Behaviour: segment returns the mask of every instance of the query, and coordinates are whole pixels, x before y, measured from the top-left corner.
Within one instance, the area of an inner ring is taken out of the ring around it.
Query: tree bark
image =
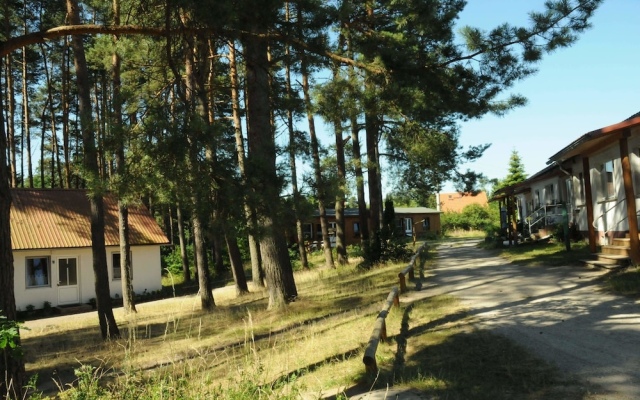
[[[259,244],[257,238],[257,221],[255,215],[255,210],[248,196],[246,185],[247,179],[245,165],[245,151],[241,125],[239,98],[239,84],[236,60],[235,55],[235,45],[233,41],[228,41],[231,89],[231,102],[236,144],[236,150],[241,178],[244,188],[244,210],[246,221],[248,228],[248,241],[252,267],[252,283],[258,287],[264,287],[265,283],[265,276],[262,264]]]
[[[342,127],[340,121],[335,121],[334,125],[336,145],[337,176],[338,182],[338,190],[335,201],[336,231],[336,246],[337,260],[339,265],[344,265],[348,264],[348,256],[346,246],[345,223],[344,213],[345,207],[346,175],[346,169],[344,141],[342,131]]]
[[[109,339],[119,337],[119,330],[113,314],[109,288],[104,231],[104,211],[102,185],[99,176],[91,111],[90,86],[82,36],[72,36],[71,42],[73,51],[79,99],[78,109],[80,116],[84,153],[83,162],[89,182],[90,189],[89,198],[91,209],[91,228],[93,267],[95,279],[96,302],[101,333],[103,339]],[[80,24],[79,10],[76,0],[66,0],[68,19],[75,24]]]
[[[120,75],[121,65],[120,56],[117,51],[118,35],[113,35],[114,49],[112,60],[113,87],[112,112],[113,117],[112,124],[112,132],[115,136],[116,147],[116,165],[120,188],[119,187],[118,209],[120,252],[121,281],[122,287],[123,307],[126,313],[137,313],[132,282],[132,268],[129,235],[129,231],[128,208],[126,202],[123,200],[125,188],[124,189],[126,171],[125,156],[125,139],[122,114],[121,77]],[[113,0],[114,26],[120,25],[120,5],[119,0]]]
[[[71,157],[69,127],[69,111],[70,107],[69,100],[69,84],[68,73],[69,69],[67,53],[68,41],[67,37],[65,37],[62,54],[61,71],[61,95],[62,117],[62,126],[64,161],[64,187],[70,189],[72,186],[71,161]]]
[[[366,139],[367,161],[367,177],[370,209],[369,210],[369,231],[370,237],[373,237],[373,234],[381,229],[382,213],[382,209],[379,179],[379,164],[377,156],[378,139],[379,129],[377,121],[377,115],[368,112],[365,116],[365,129]]]
[[[180,248],[182,265],[184,280],[186,282],[190,282],[191,278],[189,262],[185,234],[184,223],[184,219],[182,213],[182,209],[179,201],[176,205],[177,220],[178,230],[179,244]]]
[[[260,233],[260,247],[269,293],[269,308],[280,308],[297,297],[297,292],[282,226],[278,225],[280,207],[279,180],[276,170],[276,154],[270,121],[270,104],[268,78],[269,65],[267,57],[267,44],[254,36],[248,36],[244,42],[247,88],[246,93],[248,108],[248,132],[249,152],[247,177],[252,180],[250,185],[261,201],[257,216]]]
[[[303,94],[305,103],[311,143],[311,147],[317,200],[322,234],[323,248],[325,259],[325,265],[329,268],[335,268],[328,229],[328,225],[325,202],[327,197],[324,189],[326,185],[323,181],[321,163],[320,165],[319,144],[316,132],[312,108],[308,78],[308,62],[304,53],[301,56],[301,67]],[[302,16],[300,8],[298,11],[298,24],[302,24]]]
[[[202,189],[198,183],[201,176],[199,153],[202,149],[200,145],[200,137],[202,133],[195,119],[200,117],[195,109],[198,100],[196,82],[194,59],[196,51],[193,47],[193,43],[188,43],[185,58],[185,95],[183,99],[187,110],[188,126],[187,131],[189,166],[191,198],[192,206],[191,214],[198,278],[201,306],[203,310],[211,311],[215,308],[215,304],[211,288],[208,259],[206,252],[204,219],[202,215],[203,199]],[[188,20],[188,15],[181,15],[182,19]]]
[[[241,254],[238,245],[237,240],[235,235],[225,234],[225,239],[227,246],[232,271],[236,289],[236,295],[241,296],[249,293],[246,277],[244,272]]]
[[[199,287],[199,293],[201,302],[201,306],[203,310],[211,311],[215,308],[215,304],[211,288],[211,285],[209,276],[208,265],[203,228],[201,224],[201,219],[197,216],[198,212],[194,209],[192,216],[192,225],[193,229],[197,271]]]
[[[289,104],[287,111],[287,127],[289,135],[289,165],[291,173],[291,182],[293,201],[293,209],[295,218],[296,234],[299,255],[302,268],[308,269],[309,267],[305,242],[305,238],[303,234],[303,227],[299,209],[302,198],[298,186],[297,175],[296,156],[297,152],[296,145],[294,121],[294,99],[292,86],[291,69],[291,58],[290,47],[288,44],[285,49],[286,55],[285,71],[286,83],[286,91]],[[286,19],[288,23],[290,19],[290,5],[288,1],[286,4]]]
[[[17,162],[16,147],[15,124],[15,110],[16,106],[14,86],[14,80],[11,67],[12,59],[12,55],[7,55],[5,68],[6,68],[7,105],[7,112],[8,116],[7,127],[8,151],[9,155],[10,177],[11,187],[17,187]],[[6,18],[9,19],[9,14],[6,14]]]
[[[11,172],[7,158],[7,144],[5,128],[4,113],[0,111],[0,313],[7,317],[8,321],[17,321],[14,286],[14,267],[11,241],[10,212],[12,199],[10,189]],[[24,361],[21,357],[12,357],[10,353],[7,358],[0,357],[0,370],[2,374],[0,381],[0,396],[8,398],[22,398],[23,387],[26,382],[26,377]],[[0,110],[3,110],[4,94],[0,92]],[[9,382],[12,386],[8,387]]]

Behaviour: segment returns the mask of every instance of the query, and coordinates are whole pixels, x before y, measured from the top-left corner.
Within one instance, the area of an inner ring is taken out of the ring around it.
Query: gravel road
[[[435,269],[428,272],[426,291],[430,293],[447,293],[458,297],[473,315],[477,316],[480,327],[510,338],[544,359],[558,366],[561,371],[588,384],[595,399],[640,399],[640,301],[604,293],[597,281],[608,271],[579,266],[518,266],[477,247],[477,242],[448,243],[439,247]]]

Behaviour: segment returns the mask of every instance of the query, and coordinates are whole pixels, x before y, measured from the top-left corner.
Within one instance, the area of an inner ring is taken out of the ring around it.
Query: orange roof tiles
[[[14,250],[62,248],[91,247],[90,206],[86,190],[58,189],[11,189],[12,203],[10,219],[12,246]],[[129,214],[130,244],[135,245],[165,244],[169,242],[166,236],[144,206],[129,206]],[[115,196],[109,194],[104,197],[105,217],[105,245],[110,246],[119,245],[117,202]]]
[[[440,209],[444,212],[460,212],[467,206],[471,204],[478,204],[484,206],[488,205],[488,200],[486,192],[480,192],[475,195],[468,193],[452,192],[454,193],[439,193],[438,197],[439,197],[438,201],[440,205]]]

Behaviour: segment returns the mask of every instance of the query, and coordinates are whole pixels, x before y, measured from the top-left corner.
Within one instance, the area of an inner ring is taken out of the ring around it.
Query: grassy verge
[[[566,250],[564,243],[552,241],[548,242],[543,242],[525,243],[510,247],[503,247],[496,250],[502,256],[515,263],[536,266],[543,265],[550,266],[573,265],[583,265],[582,260],[590,258],[590,252],[588,244],[584,242],[572,242],[570,251]]]
[[[424,292],[414,292],[413,301],[393,309],[387,319],[388,340],[379,346],[377,356],[380,373],[374,377],[365,375],[362,355],[376,316],[390,289],[397,284],[397,273],[405,264],[383,266],[369,271],[357,271],[353,265],[332,270],[323,269],[301,272],[295,276],[301,298],[282,311],[266,311],[266,293],[254,288],[251,295],[235,298],[233,287],[214,292],[217,309],[209,314],[199,310],[197,297],[189,296],[141,304],[137,314],[125,316],[120,308],[115,311],[123,334],[123,339],[106,343],[100,340],[95,313],[28,322],[23,341],[28,372],[40,376],[39,392],[70,399],[316,399],[329,394],[338,399],[390,385],[399,385],[418,389],[435,398],[466,399],[557,398],[582,399],[580,390],[557,379],[554,370],[505,339],[475,329],[470,319],[455,298],[448,296],[430,296]]]
[[[623,271],[615,272],[608,276],[604,283],[607,290],[613,293],[619,294],[632,297],[640,297],[640,269],[637,267],[632,267]]]

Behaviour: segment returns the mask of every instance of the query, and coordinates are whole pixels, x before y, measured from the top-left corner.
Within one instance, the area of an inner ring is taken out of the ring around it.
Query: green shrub
[[[173,246],[173,248],[167,246],[168,251],[162,255],[162,263],[163,271],[167,270],[175,275],[182,275],[182,261],[180,247],[178,246]],[[193,245],[187,245],[187,252],[190,268],[191,268],[195,265],[194,260],[195,258]]]

